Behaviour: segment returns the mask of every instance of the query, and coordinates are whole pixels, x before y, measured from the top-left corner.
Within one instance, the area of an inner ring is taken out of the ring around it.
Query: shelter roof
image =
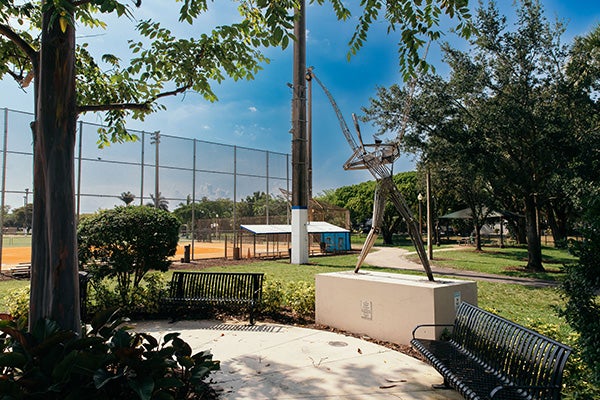
[[[470,208],[464,208],[466,209],[459,210],[439,217],[439,219],[472,219],[472,212]],[[489,211],[484,207],[483,212],[487,219],[494,218],[515,218],[521,216],[512,212],[504,211]]]
[[[241,228],[258,235],[265,234],[291,234],[291,225],[281,225],[276,224],[272,225],[241,225]],[[307,229],[308,233],[337,233],[350,232],[348,230],[323,221],[310,221],[307,225]]]

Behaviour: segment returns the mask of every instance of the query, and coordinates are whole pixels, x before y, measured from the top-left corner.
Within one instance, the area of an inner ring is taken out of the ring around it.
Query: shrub
[[[282,310],[287,309],[299,317],[306,318],[311,318],[314,316],[315,302],[315,290],[314,286],[306,282],[290,282],[285,284],[277,280],[273,281],[266,279],[263,287],[262,304],[261,308],[263,312],[273,315],[279,314]]]
[[[80,223],[78,231],[79,251],[79,258],[82,269],[89,269],[92,274],[92,280],[99,281],[105,277],[116,278],[116,292],[120,298],[121,306],[132,307],[135,301],[133,288],[138,288],[145,274],[150,270],[167,271],[171,263],[169,258],[175,254],[178,241],[179,221],[168,212],[147,206],[121,206],[110,210],[105,210],[85,219]]]
[[[573,352],[567,361],[563,377],[563,383],[565,387],[563,394],[563,399],[596,399],[600,398],[600,388],[590,381],[591,372],[589,368],[582,358],[582,349],[579,343],[579,335],[575,332],[566,332],[557,325],[544,322],[531,320],[527,324],[529,327],[542,334],[552,338],[573,348]]]
[[[88,307],[89,313],[93,315],[100,310],[119,307],[125,315],[140,314],[153,314],[159,312],[161,299],[165,297],[166,291],[166,281],[163,274],[159,273],[150,273],[145,275],[140,285],[131,289],[129,296],[130,300],[127,304],[123,304],[121,298],[114,289],[116,285],[115,280],[110,278],[98,279],[93,279],[90,284],[90,288],[88,302]]]
[[[583,242],[571,242],[570,246],[574,254],[579,257],[578,263],[565,266],[566,275],[563,284],[563,290],[567,301],[562,313],[573,329],[579,333],[578,342],[581,348],[581,356],[591,372],[591,379],[596,385],[600,385],[600,337],[600,303],[598,297],[600,289],[600,196],[598,192],[590,198],[585,208],[586,212],[585,220],[586,224],[583,229]]]
[[[29,309],[29,302],[30,290],[28,286],[23,288],[11,290],[7,295],[7,297],[5,300],[8,307],[8,313],[23,326],[27,326],[28,321]]]
[[[314,285],[307,282],[299,281],[301,282],[290,282],[287,288],[285,297],[287,305],[291,308],[292,312],[303,317],[311,317],[314,315],[315,305],[315,289]]]
[[[164,337],[161,343],[151,335],[131,332],[120,326],[123,321],[114,318],[114,312],[105,312],[97,316],[92,322],[92,328],[78,338],[73,332],[61,330],[57,323],[47,320],[40,320],[29,333],[18,328],[14,321],[0,321],[0,352],[1,356],[0,371],[0,392],[4,398],[25,399],[83,399],[89,400],[102,399],[205,399],[207,394],[214,393],[206,381],[211,372],[219,369],[219,361],[213,361],[210,352],[192,353],[190,346],[180,338],[178,333],[170,333]]]
[[[279,312],[285,303],[285,291],[282,282],[278,280],[273,280],[273,281],[266,279],[263,285],[262,301],[261,306],[262,311],[266,313],[271,314]]]

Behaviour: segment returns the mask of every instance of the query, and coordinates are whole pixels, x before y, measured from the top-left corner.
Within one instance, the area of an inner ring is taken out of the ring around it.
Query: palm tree
[[[126,192],[122,192],[118,199],[122,200],[126,205],[128,205],[134,201],[135,197],[135,195],[128,191]]]
[[[168,205],[169,203],[164,196],[163,197],[159,191],[158,193],[158,197],[156,200],[153,194],[150,194],[150,199],[151,197],[152,202],[146,204],[161,209],[165,211],[168,211]]]

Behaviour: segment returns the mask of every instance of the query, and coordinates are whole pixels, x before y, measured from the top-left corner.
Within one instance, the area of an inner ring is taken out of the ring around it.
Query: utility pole
[[[313,119],[312,114],[312,77],[311,68],[305,73],[305,78],[308,83],[307,88],[307,178],[308,212],[308,220],[313,221],[313,210],[311,209],[312,191],[312,123]]]
[[[306,70],[306,36],[305,13],[305,0],[300,0],[299,8],[295,10],[296,16],[294,27],[294,34],[296,38],[294,45],[293,76],[292,123],[292,222],[291,264],[308,264],[308,234],[307,230],[308,214],[307,167],[306,104],[305,76]]]
[[[433,217],[432,210],[433,212],[432,204],[431,181],[431,175],[428,167],[426,178],[426,185],[427,207],[427,251],[429,260],[433,260],[433,253],[432,240],[433,228],[432,230]]]

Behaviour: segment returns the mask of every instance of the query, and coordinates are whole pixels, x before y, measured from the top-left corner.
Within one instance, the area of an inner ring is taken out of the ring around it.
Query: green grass
[[[558,317],[555,308],[563,303],[557,289],[534,288],[510,284],[483,282],[478,282],[479,304],[485,308],[524,325],[529,325],[530,321],[537,320],[555,324],[565,325],[563,320]],[[220,271],[241,272],[248,271],[264,273],[267,280],[278,280],[283,282],[300,281],[312,283],[316,274],[322,273],[353,270],[356,260],[356,254],[326,257],[311,257],[308,265],[293,265],[287,260],[264,261],[248,264],[211,267],[210,271]],[[492,273],[506,273],[503,269],[507,266],[524,266],[523,256],[527,254],[524,249],[497,249],[480,253],[469,249],[443,252],[435,259],[435,265]],[[6,312],[7,306],[4,299],[9,291],[29,285],[29,281],[23,280],[0,281],[0,312]],[[566,252],[552,249],[544,249],[545,259],[555,263],[573,260]],[[398,273],[408,273],[392,269],[366,266],[361,269]],[[170,279],[172,272],[168,271],[165,278]]]
[[[502,275],[535,278],[549,280],[559,280],[562,274],[562,265],[573,262],[577,259],[565,250],[548,247],[543,247],[542,252],[543,258],[543,262],[546,272],[538,273],[533,273],[523,270],[527,263],[527,249],[519,247],[504,248],[504,249],[487,247],[481,252],[476,252],[474,248],[469,247],[463,249],[434,253],[433,265],[440,267],[444,267]]]

